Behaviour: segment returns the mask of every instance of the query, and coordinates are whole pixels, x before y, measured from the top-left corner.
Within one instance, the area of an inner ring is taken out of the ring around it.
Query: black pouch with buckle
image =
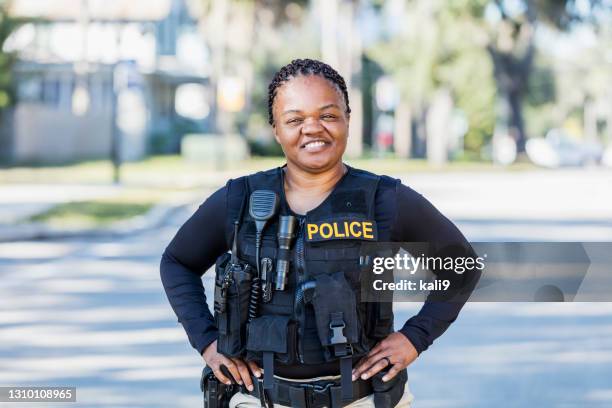
[[[359,342],[361,329],[356,306],[356,297],[352,287],[347,281],[343,272],[338,272],[331,274],[322,274],[316,277],[316,285],[312,302],[315,314],[318,335],[322,345],[325,349],[325,358],[329,361],[340,360],[340,365],[342,396],[342,401],[350,401],[352,397],[352,360],[355,349]]]
[[[278,361],[285,364],[290,364],[295,361],[296,325],[289,316],[275,315],[265,315],[252,320],[248,325],[247,346],[247,360],[255,360],[262,361],[264,376],[264,389],[271,389],[273,382],[274,360]]]
[[[322,345],[326,348],[326,360],[331,361],[337,358],[334,349],[336,345],[343,344],[352,345],[358,342],[360,334],[360,324],[357,312],[355,293],[347,281],[343,272],[337,272],[331,275],[323,274],[316,277],[316,283],[312,303],[315,313],[318,334]]]

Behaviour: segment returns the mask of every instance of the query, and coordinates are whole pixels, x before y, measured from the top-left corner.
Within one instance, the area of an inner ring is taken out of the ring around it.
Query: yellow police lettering
[[[365,238],[372,239],[374,238],[372,234],[372,222],[364,222],[362,223],[363,233],[363,237]]]
[[[371,240],[375,239],[375,223],[372,221],[329,221],[331,222],[309,223],[306,226],[307,239],[313,241],[335,239],[367,239]]]
[[[331,238],[332,234],[333,234],[332,227],[329,223],[323,223],[319,228],[321,237],[325,239]],[[328,233],[326,233],[324,232],[324,228],[328,229]]]
[[[341,234],[338,230],[338,226],[337,223],[334,222],[333,225],[333,230],[335,239],[336,238],[342,238],[347,236],[345,234]]]
[[[350,223],[350,232],[352,236],[357,238],[361,236],[361,230],[355,231],[354,228],[356,226],[360,227],[360,223],[356,221],[354,221]]]
[[[316,224],[307,224],[308,240],[312,239],[314,234],[317,234],[319,230],[319,226]]]

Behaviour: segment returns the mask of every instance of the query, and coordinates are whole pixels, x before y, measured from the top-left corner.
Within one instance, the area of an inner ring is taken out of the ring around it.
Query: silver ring
[[[388,357],[383,357],[383,359],[387,361],[388,365],[393,365],[393,364]]]

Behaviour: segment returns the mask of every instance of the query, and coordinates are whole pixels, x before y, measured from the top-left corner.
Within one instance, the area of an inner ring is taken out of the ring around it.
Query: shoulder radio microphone
[[[255,222],[256,232],[255,252],[257,275],[252,281],[248,313],[249,322],[257,316],[258,306],[260,297],[261,287],[260,255],[262,235],[267,222],[276,214],[279,202],[278,196],[274,191],[266,190],[256,190],[251,193],[249,203],[249,213],[251,217]]]

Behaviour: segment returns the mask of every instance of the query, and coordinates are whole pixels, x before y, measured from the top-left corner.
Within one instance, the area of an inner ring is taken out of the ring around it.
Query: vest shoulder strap
[[[226,185],[227,190],[226,201],[226,240],[230,248],[233,237],[233,225],[236,220],[241,222],[244,215],[248,200],[251,191],[258,189],[269,189],[278,192],[279,180],[279,168],[276,168],[229,180]]]
[[[242,216],[247,199],[248,193],[248,189],[246,177],[242,177],[229,180],[226,185],[226,203],[225,238],[229,248],[231,248],[233,239],[234,223],[236,221],[241,221]]]

